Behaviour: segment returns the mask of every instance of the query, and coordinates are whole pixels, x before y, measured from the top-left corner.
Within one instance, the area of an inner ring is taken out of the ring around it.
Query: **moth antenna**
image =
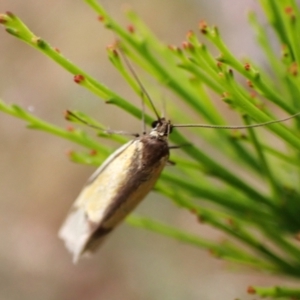
[[[166,107],[166,100],[163,96],[162,98],[162,109],[163,107],[162,114],[162,118],[165,118],[166,120],[166,110],[167,112]]]
[[[121,48],[119,47],[120,52],[123,59],[125,63],[135,79],[139,86],[141,90],[148,100],[152,108],[154,113],[156,116],[157,120],[158,120],[162,119],[160,118],[158,113],[150,96],[143,85],[134,69],[124,53],[123,52]],[[143,113],[144,115],[144,112]]]
[[[141,96],[141,100],[142,114],[142,134],[145,135],[146,133],[146,129],[145,114],[145,104],[143,99]]]
[[[275,120],[270,121],[262,123],[247,125],[239,125],[235,126],[223,125],[218,125],[200,124],[173,124],[172,127],[193,127],[215,129],[245,129],[250,128],[261,127],[276,123],[279,123],[287,121],[300,115],[300,112],[297,113],[286,118]]]

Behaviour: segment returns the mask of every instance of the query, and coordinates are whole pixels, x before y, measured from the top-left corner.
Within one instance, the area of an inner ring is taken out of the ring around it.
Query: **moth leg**
[[[113,130],[109,129],[105,129],[96,125],[93,124],[81,117],[71,111],[67,110],[65,114],[65,118],[70,121],[74,121],[74,119],[92,128],[99,130],[103,133],[108,134],[113,134],[126,135],[131,136],[138,137],[141,135],[137,133],[132,133],[130,132]],[[101,137],[101,134],[100,135]]]
[[[185,144],[170,146],[167,148],[172,149],[178,149],[184,147],[193,145],[190,143],[185,143]]]
[[[109,135],[113,134],[126,135],[130,136],[139,137],[140,135],[141,134],[129,132],[117,130],[108,129],[104,129],[103,132],[107,134],[111,134]]]
[[[169,160],[167,162],[167,166],[175,166],[176,164],[176,162]]]

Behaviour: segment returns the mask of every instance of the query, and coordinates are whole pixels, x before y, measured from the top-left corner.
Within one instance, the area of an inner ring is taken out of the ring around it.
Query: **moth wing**
[[[74,203],[68,215],[59,232],[59,237],[64,241],[67,248],[73,255],[73,262],[76,263],[83,252],[90,237],[97,228],[95,225],[99,225],[100,224],[105,212],[105,208],[108,204],[110,195],[109,194],[109,189],[107,189],[109,195],[105,195],[104,199],[99,199],[99,196],[96,190],[102,183],[105,189],[105,181],[113,180],[113,178],[100,178],[104,171],[104,170],[109,169],[110,165],[115,161],[117,157],[125,151],[129,146],[135,142],[135,140],[131,140],[111,154],[93,174],[88,180],[86,185]],[[95,213],[91,212],[91,206],[96,203],[98,204],[98,211]],[[99,203],[103,209],[99,212]]]

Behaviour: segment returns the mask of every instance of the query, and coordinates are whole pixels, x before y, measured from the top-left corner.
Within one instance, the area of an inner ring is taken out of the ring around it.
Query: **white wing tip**
[[[72,253],[73,257],[73,263],[76,264],[82,255],[84,251],[87,242],[89,238],[91,233],[91,229],[86,219],[85,214],[83,210],[78,209],[71,212],[68,216],[58,233],[59,238],[63,240],[67,249]]]

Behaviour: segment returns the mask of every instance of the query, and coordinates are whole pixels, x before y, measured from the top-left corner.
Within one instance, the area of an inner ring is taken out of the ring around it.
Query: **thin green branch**
[[[130,215],[126,220],[127,223],[133,226],[146,229],[177,240],[181,242],[193,245],[200,248],[207,249],[215,256],[232,262],[239,263],[256,268],[264,267],[266,269],[276,272],[275,266],[270,265],[259,259],[254,257],[231,245],[226,243],[219,244],[202,238],[166,225],[148,218],[136,216],[137,215]]]
[[[300,289],[298,288],[293,288],[281,286],[268,287],[252,286],[248,288],[248,292],[251,294],[256,294],[262,297],[282,298],[293,299],[295,300],[300,299]]]

